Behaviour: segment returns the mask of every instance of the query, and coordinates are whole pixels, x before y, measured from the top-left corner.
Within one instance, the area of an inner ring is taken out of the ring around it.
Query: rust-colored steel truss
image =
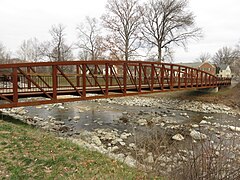
[[[136,61],[109,61],[104,60],[100,61],[76,61],[54,62],[25,63],[13,64],[0,64],[0,108],[37,105],[44,104],[84,100],[91,99],[127,96],[150,93],[188,89],[212,88],[220,86],[226,86],[231,84],[231,79],[223,78],[219,78],[206,72],[190,67],[180,65],[164,63]]]

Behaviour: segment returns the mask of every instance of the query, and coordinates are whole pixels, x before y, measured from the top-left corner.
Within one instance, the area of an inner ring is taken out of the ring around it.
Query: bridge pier
[[[219,87],[213,87],[215,88],[210,88],[198,89],[198,91],[206,92],[213,93],[217,93],[219,91]]]

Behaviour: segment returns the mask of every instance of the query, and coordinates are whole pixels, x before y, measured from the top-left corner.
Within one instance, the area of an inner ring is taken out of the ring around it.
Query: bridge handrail
[[[68,61],[50,62],[40,62],[22,63],[3,64],[0,64],[0,69],[3,68],[8,68],[25,67],[44,66],[48,66],[57,65],[61,66],[66,65],[75,65],[84,64],[101,65],[105,65],[106,63],[109,64],[118,65],[126,63],[130,65],[139,64],[139,63],[149,65],[155,64],[156,65],[173,66],[185,68],[193,69],[207,74],[213,76],[218,77],[210,73],[196,68],[178,64],[166,63],[157,62],[153,61],[130,61],[116,60],[118,61],[112,60],[101,60],[87,61],[81,60],[79,61]]]

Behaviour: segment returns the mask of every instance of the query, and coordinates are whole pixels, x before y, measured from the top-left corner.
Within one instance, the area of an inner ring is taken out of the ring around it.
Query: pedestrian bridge
[[[0,64],[0,108],[4,108],[45,104],[67,102],[92,99],[114,97],[129,96],[141,94],[156,93],[168,91],[174,91],[190,89],[194,89],[213,88],[221,86],[227,86],[231,84],[231,79],[217,77],[204,71],[181,65],[165,63],[137,61],[112,61],[103,60],[99,61],[75,61],[53,62],[24,63],[14,64]]]

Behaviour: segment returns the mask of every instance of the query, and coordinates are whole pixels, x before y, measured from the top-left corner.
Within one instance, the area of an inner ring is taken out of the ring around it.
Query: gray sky
[[[49,30],[52,25],[61,23],[66,26],[68,40],[71,42],[76,40],[76,26],[84,20],[85,16],[100,17],[105,11],[105,7],[107,0],[38,0],[0,0],[0,40],[10,51],[16,51],[23,40],[35,37],[42,41],[50,39]],[[220,48],[224,46],[234,47],[240,40],[240,22],[238,18],[240,17],[240,0],[189,0],[189,7],[196,17],[196,22],[197,26],[202,28],[204,33],[204,38],[197,42],[189,42],[187,51],[181,48],[175,48],[175,62],[187,62],[194,61],[202,53],[208,52],[212,55]]]

